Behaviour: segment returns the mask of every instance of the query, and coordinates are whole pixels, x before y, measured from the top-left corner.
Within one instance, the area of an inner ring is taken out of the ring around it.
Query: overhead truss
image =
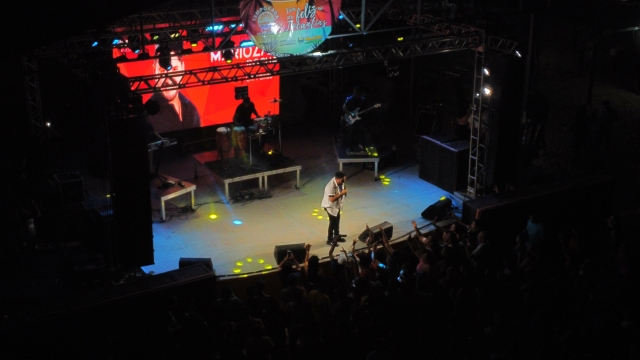
[[[211,51],[224,45],[219,43],[214,43],[213,38],[225,39],[230,33],[244,34],[243,25],[240,21],[240,12],[237,1],[221,1],[223,5],[209,6],[199,6],[187,8],[155,10],[129,16],[103,29],[96,29],[79,36],[73,37],[38,49],[36,55],[41,56],[59,56],[63,54],[76,54],[94,50],[130,47],[173,40],[200,42],[209,46],[203,51]],[[342,17],[339,21],[347,24],[347,30],[334,30],[329,38],[352,36],[360,36],[376,31],[394,31],[405,27],[419,28],[434,34],[449,35],[462,35],[483,30],[468,25],[452,23],[444,19],[421,13],[419,6],[405,7],[400,0],[363,0],[357,1],[343,2],[341,13]],[[485,45],[490,49],[511,54],[517,47],[517,42],[487,35]]]
[[[233,81],[246,80],[278,75],[285,75],[352,66],[380,62],[394,58],[407,58],[436,53],[468,49],[477,44],[482,34],[477,32],[458,36],[447,36],[424,39],[345,51],[332,51],[319,55],[310,55],[259,60],[253,62],[234,64],[175,72],[169,72],[129,78],[131,89],[141,94],[154,92],[165,89],[175,89],[218,84]]]

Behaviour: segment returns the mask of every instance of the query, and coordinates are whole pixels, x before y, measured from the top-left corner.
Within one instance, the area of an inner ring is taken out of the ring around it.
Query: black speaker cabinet
[[[374,226],[370,226],[370,229],[373,233],[374,238],[374,242],[382,239],[382,233],[380,230],[380,226],[384,232],[389,240],[392,238],[393,230],[393,225],[386,221],[382,223]],[[363,242],[367,242],[366,241],[369,235],[368,231],[366,229],[359,235],[358,239]]]
[[[304,263],[306,252],[304,248],[305,243],[300,243],[298,244],[276,245],[274,249],[274,257],[277,264],[280,264],[287,254],[287,251],[291,251],[293,254],[297,262],[301,264]]]
[[[437,217],[439,219],[445,218],[452,210],[452,203],[451,199],[445,197],[444,199],[441,199],[426,208],[421,214],[422,218],[429,220],[433,220]]]
[[[442,144],[439,152],[438,165],[438,175],[435,185],[448,192],[453,194],[455,191],[463,189],[467,186],[469,151],[469,140],[460,140]]]
[[[179,269],[181,269],[197,264],[202,264],[208,269],[214,272],[213,266],[211,258],[182,258],[182,256],[179,260]]]
[[[440,153],[442,145],[456,140],[455,135],[445,134],[435,134],[428,136],[421,136],[419,146],[419,176],[420,178],[433,184],[436,184],[438,177]]]

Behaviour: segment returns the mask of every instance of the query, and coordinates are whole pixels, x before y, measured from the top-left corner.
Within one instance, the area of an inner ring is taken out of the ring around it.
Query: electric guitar
[[[366,112],[376,108],[380,108],[382,104],[378,103],[369,108],[365,109],[366,110],[359,111],[359,108],[355,109],[351,114],[344,114],[344,120],[346,121],[347,125],[351,125],[362,118],[359,116]]]

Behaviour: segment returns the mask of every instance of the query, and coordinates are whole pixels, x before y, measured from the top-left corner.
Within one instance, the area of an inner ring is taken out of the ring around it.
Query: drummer
[[[254,115],[258,118],[260,116],[255,107],[255,105],[250,99],[248,95],[244,95],[242,103],[238,105],[235,111],[234,118],[234,126],[242,126],[246,128],[247,132],[255,132],[256,128],[253,123],[251,116]]]

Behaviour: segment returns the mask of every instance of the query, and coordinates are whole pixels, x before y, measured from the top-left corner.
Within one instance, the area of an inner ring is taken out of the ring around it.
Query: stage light
[[[317,212],[313,212],[312,215],[312,216],[316,216],[319,214]]]
[[[49,128],[51,127],[51,122],[45,122],[45,126]]]
[[[93,41],[93,42],[91,46],[94,47],[98,46],[98,44],[99,44],[97,40]]]
[[[178,31],[174,31],[169,34],[170,38],[175,39],[179,37],[180,37],[180,32]]]
[[[234,268],[233,271],[235,273],[240,273],[241,271],[242,270],[238,268]]]
[[[219,25],[215,25],[207,27],[206,30],[210,31],[214,30],[213,31],[219,32],[217,31],[222,31],[224,27],[224,25],[218,24]]]
[[[235,220],[234,219],[233,224],[238,225],[244,224],[243,223],[243,222],[239,220]]]
[[[316,212],[320,211],[317,209],[312,210],[315,212]]]
[[[490,76],[490,69],[488,67],[484,67],[483,70],[484,75],[486,76]]]
[[[260,258],[259,257],[258,262],[259,264],[263,264],[265,260]]]
[[[361,26],[361,24],[357,23],[359,24],[355,24],[356,28],[360,28]]]
[[[338,17],[339,20],[343,20],[344,19],[344,15],[341,13]]]
[[[159,64],[161,67],[168,71],[171,70],[172,66],[171,57],[171,50],[168,46],[164,45],[158,47],[157,52]]]
[[[492,94],[492,90],[491,87],[487,86],[484,86],[483,89],[483,94],[487,96],[490,96]]]
[[[208,218],[212,219],[216,219],[218,216],[216,214],[212,214],[208,216],[210,217]]]
[[[318,219],[323,219],[323,216],[319,216],[321,215],[317,216]]]
[[[246,261],[250,263],[253,262],[253,259],[249,257],[245,259],[247,260]]]
[[[517,50],[516,49],[515,54],[516,56],[520,58],[522,57],[521,53]]]
[[[123,40],[120,38],[114,38],[112,41],[112,45],[118,45],[123,43]]]
[[[255,43],[251,40],[245,40],[240,42],[240,47],[250,47],[255,45]]]
[[[198,40],[190,40],[190,43],[191,47],[197,47],[198,45]]]
[[[158,33],[151,33],[150,36],[151,40],[154,41],[158,40],[160,38],[160,34]]]
[[[446,196],[443,196],[438,200],[443,201],[441,200],[445,200],[448,198]]]
[[[149,53],[145,50],[142,51],[142,52],[138,54],[137,59],[140,60],[146,60],[150,59],[150,57]]]
[[[231,50],[225,50],[223,53],[223,57],[226,63],[231,64],[233,60],[233,51]]]
[[[236,264],[238,266],[242,266],[243,264],[243,262],[241,261],[237,261]]]
[[[405,38],[401,36],[397,38],[397,41],[403,41],[404,39]]]
[[[380,175],[379,177],[380,179],[384,179],[386,177],[384,175]]]
[[[269,264],[265,264],[264,267],[265,269],[269,270],[273,268],[273,266]]]

